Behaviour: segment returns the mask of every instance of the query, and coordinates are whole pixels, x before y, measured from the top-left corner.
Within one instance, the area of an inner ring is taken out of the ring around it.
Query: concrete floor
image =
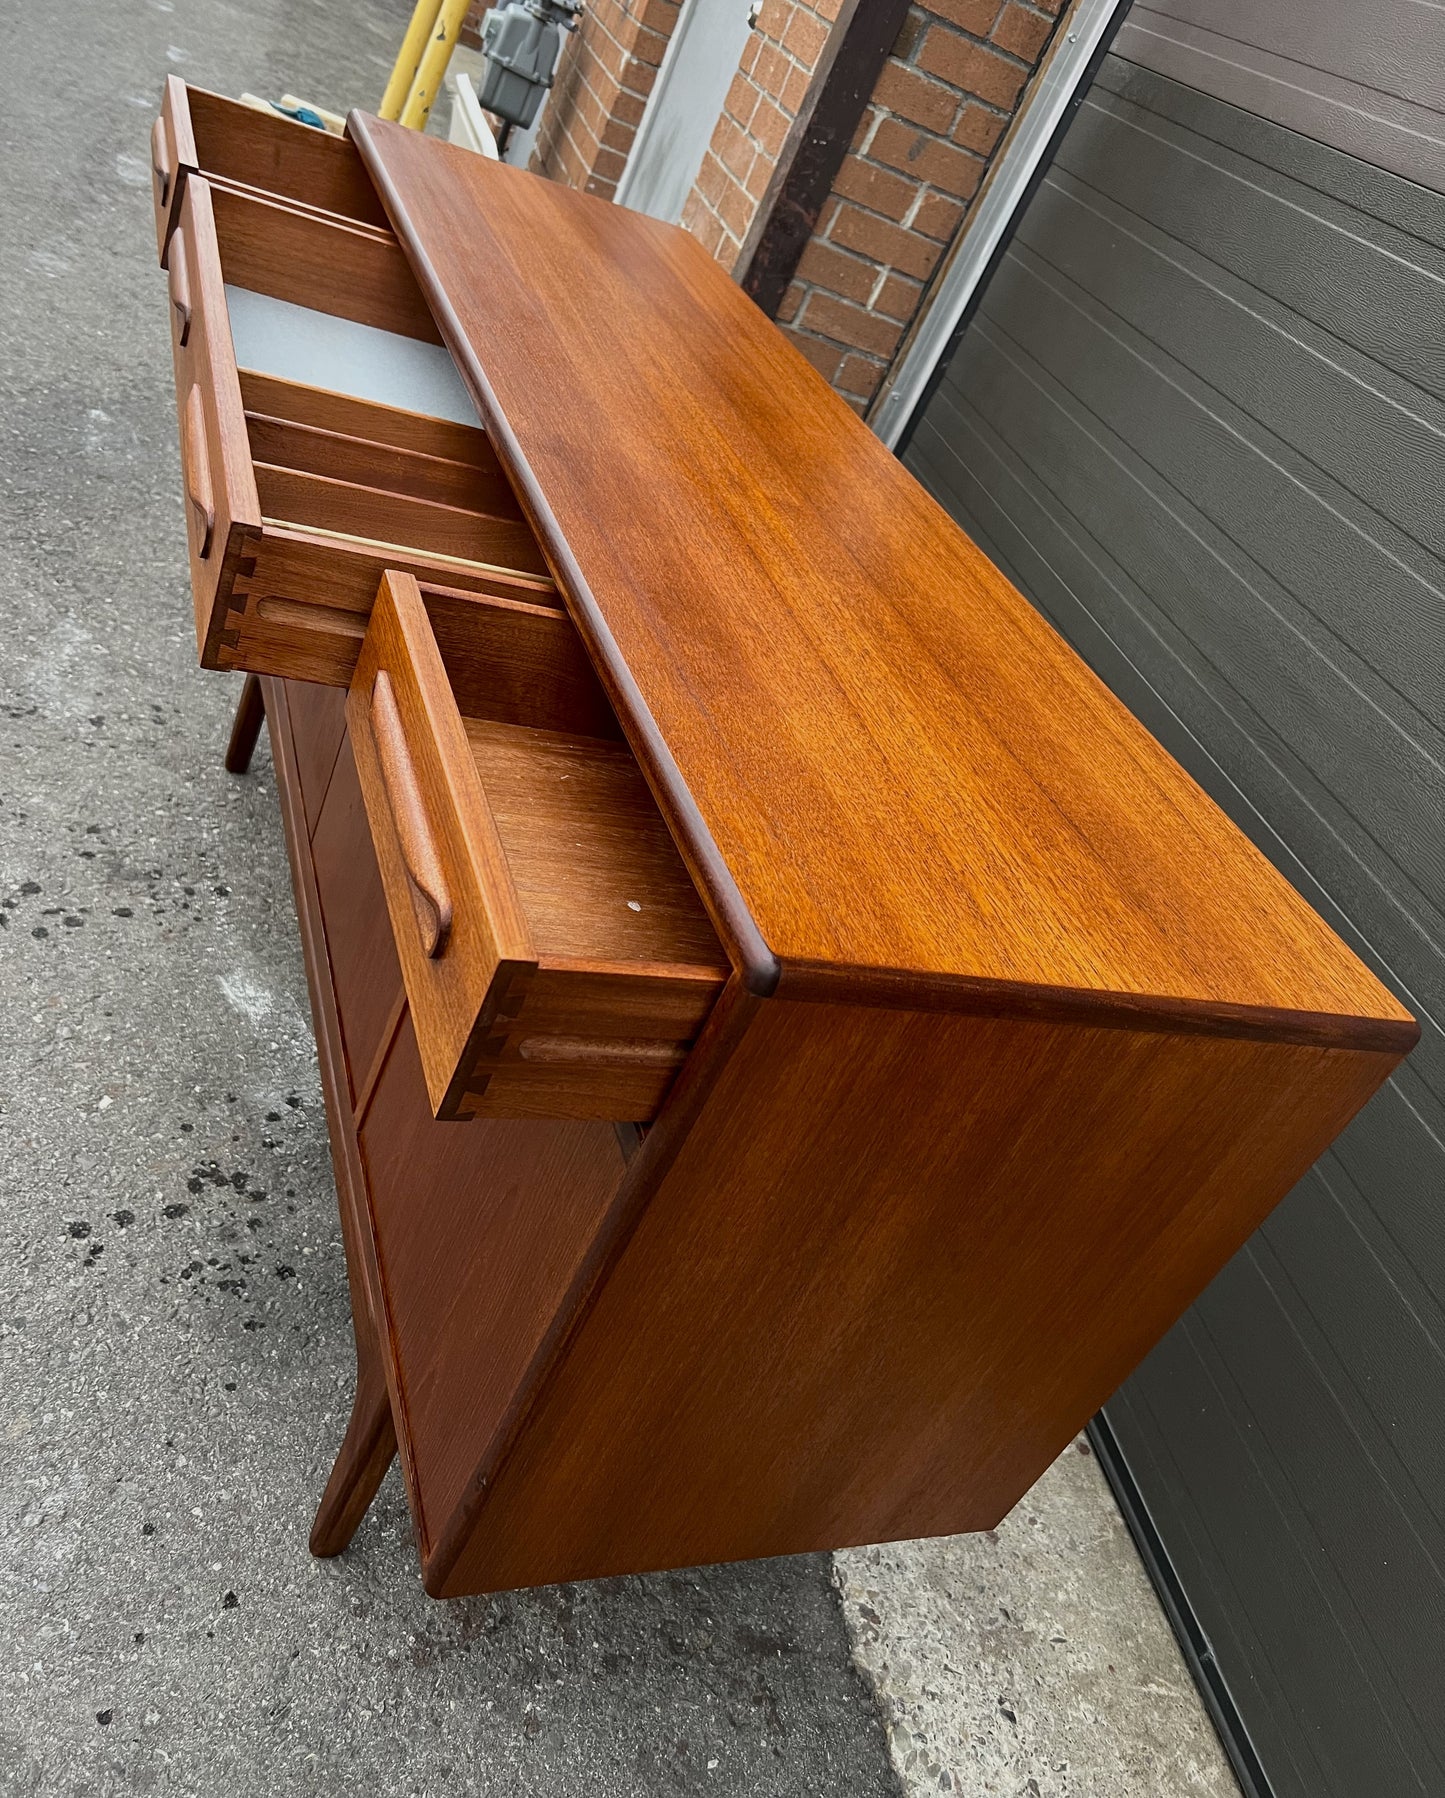
[[[5,648],[0,686],[0,977],[5,1073],[0,1107],[0,1793],[778,1793],[1220,1794],[1232,1789],[1200,1707],[1091,1460],[1072,1452],[995,1538],[816,1557],[441,1605],[423,1596],[395,1474],[345,1559],[322,1565],[306,1554],[308,1520],[344,1421],[351,1372],[344,1275],[306,1000],[269,760],[236,781],[219,764],[236,683],[195,671],[163,295],[151,240],[147,132],[168,69],[228,91],[293,89],[340,107],[378,95],[403,18],[402,0],[113,0],[81,11],[50,1],[10,12],[0,91],[6,179],[0,191],[0,540]]]

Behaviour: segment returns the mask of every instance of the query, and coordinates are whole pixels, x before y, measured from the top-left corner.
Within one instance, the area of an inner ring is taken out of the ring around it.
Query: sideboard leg
[[[310,1537],[310,1551],[321,1558],[340,1554],[350,1542],[396,1453],[395,1429],[378,1347],[371,1331],[357,1330],[358,1363],[357,1386],[350,1422],[314,1521]]]
[[[242,775],[248,769],[264,718],[264,704],[260,679],[253,673],[248,673],[245,677],[225,757],[225,767],[228,772]]]

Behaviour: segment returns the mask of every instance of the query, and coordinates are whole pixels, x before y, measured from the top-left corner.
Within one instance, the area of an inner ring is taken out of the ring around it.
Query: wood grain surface
[[[239,376],[246,411],[334,433],[352,436],[418,454],[466,463],[495,476],[500,466],[482,429],[242,368]]]
[[[409,1017],[397,1035],[360,1129],[387,1315],[403,1399],[403,1428],[416,1481],[415,1512],[425,1558],[455,1512],[474,1471],[511,1420],[566,1313],[564,1300],[622,1175],[623,1157],[612,1126],[607,1122],[479,1120],[464,1126],[434,1121]]]
[[[186,179],[198,172],[214,181],[249,187],[383,231],[388,228],[385,215],[353,144],[342,138],[187,84],[174,75],[167,77],[152,142],[154,194],[161,261],[165,263],[168,237],[177,217],[180,193]]]
[[[502,1459],[488,1467],[486,1503],[430,1574],[429,1587],[450,1594],[993,1527],[1390,1071],[1393,1055],[771,999],[758,1004],[669,1166],[653,1163],[651,1136],[632,1162],[619,1204],[634,1215]]]
[[[1405,1050],[1417,1034],[1410,1017],[965,536],[686,232],[356,113],[348,125],[723,937],[755,991],[820,995],[848,983],[863,998],[1074,1016],[1114,1000],[1114,1022],[1142,1026],[1187,1016],[1193,1028]]]
[[[538,649],[572,627],[558,614],[446,593],[432,595],[444,642],[463,646],[454,683],[417,582],[393,570],[382,581],[347,703],[348,724],[433,1111],[439,1118],[472,1115],[647,1119],[654,1116],[729,972],[716,936],[631,754],[619,741],[554,728],[576,703],[584,720],[595,715],[596,701],[586,685],[571,679],[565,653],[555,677]],[[510,645],[520,656],[504,677],[477,678],[505,660]],[[387,730],[379,730],[378,697],[384,686]],[[462,716],[459,698],[481,709],[483,716]]]

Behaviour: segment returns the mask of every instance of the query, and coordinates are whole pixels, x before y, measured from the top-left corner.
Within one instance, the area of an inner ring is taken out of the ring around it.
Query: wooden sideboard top
[[[876,1001],[1160,1023],[1400,1050],[1415,1040],[1410,1017],[686,232],[362,114],[348,125],[724,939],[753,990],[808,996],[840,977]]]

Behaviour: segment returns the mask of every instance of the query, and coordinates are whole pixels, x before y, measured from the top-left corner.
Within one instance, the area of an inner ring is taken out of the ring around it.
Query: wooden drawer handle
[[[194,513],[198,532],[197,557],[204,561],[210,552],[215,520],[213,489],[205,436],[203,409],[199,385],[192,382],[182,420],[182,463],[186,498]]]
[[[171,233],[171,248],[165,276],[171,290],[171,309],[176,317],[176,340],[183,349],[191,333],[191,271],[185,260],[185,234],[179,224]]]
[[[192,314],[190,283],[183,227],[178,225],[172,234],[168,254],[168,280],[170,303],[174,312],[179,347],[185,347],[188,341]]]
[[[170,194],[171,174],[167,152],[163,120],[158,117],[153,124],[151,132],[151,143],[153,170],[158,192],[158,203],[164,207]]]
[[[387,671],[379,669],[374,680],[369,714],[382,780],[395,828],[424,950],[430,959],[438,958],[445,949],[452,923],[452,902],[425,810],[422,793],[406,740],[401,716]]]
[[[615,1068],[680,1066],[687,1058],[688,1044],[670,1040],[630,1039],[605,1039],[559,1036],[530,1037],[521,1042],[517,1050],[521,1060],[545,1064]]]

